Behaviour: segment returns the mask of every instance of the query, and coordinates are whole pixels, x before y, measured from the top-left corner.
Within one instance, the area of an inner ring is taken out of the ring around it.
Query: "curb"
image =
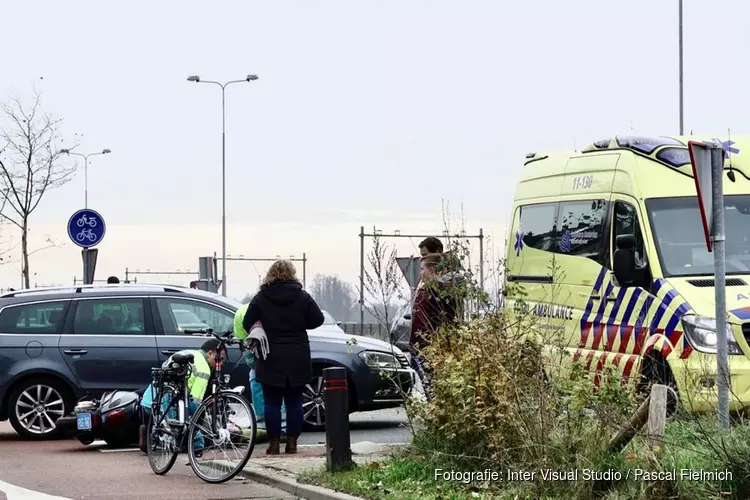
[[[298,482],[296,479],[286,477],[278,473],[270,472],[261,467],[251,465],[245,467],[240,473],[243,477],[272,486],[298,497],[310,500],[362,500],[358,497],[322,487]]]

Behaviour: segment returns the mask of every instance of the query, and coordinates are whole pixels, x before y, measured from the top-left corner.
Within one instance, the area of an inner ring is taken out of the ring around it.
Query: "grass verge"
[[[466,485],[454,482],[438,481],[434,480],[435,468],[430,461],[410,453],[401,453],[384,462],[375,462],[365,465],[361,465],[351,471],[332,473],[322,470],[305,471],[298,477],[299,481],[374,500],[417,499],[448,499],[455,500],[482,497]]]
[[[463,463],[445,455],[437,455],[422,448],[411,448],[399,451],[388,460],[360,466],[350,471],[332,474],[324,470],[305,471],[299,477],[300,482],[309,483],[373,500],[418,499],[559,498],[602,498],[608,500],[671,498],[694,500],[736,498],[747,498],[749,477],[746,462],[750,439],[750,425],[738,425],[726,436],[708,445],[705,433],[713,422],[708,418],[702,421],[669,421],[666,427],[664,451],[655,455],[645,444],[643,437],[637,437],[622,453],[602,454],[596,460],[585,464],[592,471],[618,471],[622,473],[622,479],[606,483],[602,489],[594,488],[593,481],[585,482],[580,468],[578,481],[559,481],[541,480],[541,467],[536,468],[535,481],[508,481],[464,482],[436,477],[436,469],[453,470],[462,472],[483,469],[476,464]],[[697,472],[732,471],[732,480],[684,479],[678,477],[683,469]],[[673,471],[677,472],[678,478],[667,478],[664,474]],[[636,470],[640,470],[641,478],[635,479]],[[502,478],[506,472],[495,468]],[[716,455],[718,450],[724,451],[726,456]]]

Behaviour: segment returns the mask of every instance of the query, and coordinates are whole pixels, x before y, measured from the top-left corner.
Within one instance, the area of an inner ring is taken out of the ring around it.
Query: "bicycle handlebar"
[[[233,331],[228,331],[221,333],[216,333],[210,328],[207,333],[212,336],[220,342],[221,346],[234,345],[238,345],[242,351],[245,347],[245,342],[239,339],[233,337]]]

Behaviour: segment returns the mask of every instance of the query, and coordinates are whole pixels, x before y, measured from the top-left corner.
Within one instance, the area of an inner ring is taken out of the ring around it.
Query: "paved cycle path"
[[[151,470],[145,456],[139,452],[101,453],[96,446],[83,446],[78,441],[69,439],[65,440],[36,442],[22,440],[7,422],[0,422],[0,500],[82,500],[86,499],[131,500],[182,500],[186,498],[215,499],[290,499],[294,497],[280,490],[241,478],[219,485],[212,485],[201,481],[187,464],[187,456],[180,456],[173,469],[166,476],[157,476]]]

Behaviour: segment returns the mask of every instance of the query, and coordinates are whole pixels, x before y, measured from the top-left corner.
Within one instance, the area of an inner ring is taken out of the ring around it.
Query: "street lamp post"
[[[683,53],[683,0],[678,0],[678,12],[679,22],[678,33],[679,69],[679,132],[680,136],[684,135],[684,76]]]
[[[85,204],[84,208],[87,209],[88,207],[88,183],[87,179],[88,161],[89,156],[102,155],[111,153],[111,149],[104,149],[100,152],[85,154],[70,151],[69,149],[61,149],[60,153],[79,156],[83,157],[85,162],[84,165],[85,189]]]
[[[226,158],[225,151],[225,138],[226,134],[225,119],[225,90],[228,85],[235,83],[249,82],[257,80],[259,76],[252,74],[248,74],[244,80],[235,80],[227,82],[223,84],[219,82],[206,80],[201,80],[199,76],[195,75],[190,76],[186,79],[191,82],[200,83],[209,83],[218,85],[221,89],[222,94],[222,258],[222,295],[226,297],[226,264],[227,260],[226,251],[226,167],[225,162]]]

